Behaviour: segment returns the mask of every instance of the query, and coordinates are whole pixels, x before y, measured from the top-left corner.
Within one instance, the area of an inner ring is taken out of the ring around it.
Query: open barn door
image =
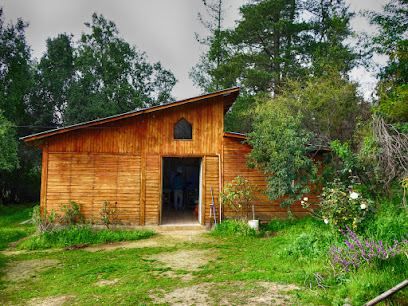
[[[169,224],[197,224],[201,221],[199,217],[200,216],[201,172],[201,157],[164,157],[162,165],[162,225]]]

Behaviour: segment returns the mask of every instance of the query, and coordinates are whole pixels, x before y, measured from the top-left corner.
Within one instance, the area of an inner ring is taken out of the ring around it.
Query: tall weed
[[[382,199],[379,205],[379,209],[375,216],[374,220],[368,225],[366,232],[366,236],[372,236],[376,239],[384,241],[384,242],[393,243],[395,238],[399,240],[403,237],[408,233],[408,215],[406,210],[402,207],[401,203],[401,199],[399,197],[395,197],[391,199]]]
[[[216,228],[209,233],[212,235],[218,237],[258,237],[259,235],[255,230],[249,227],[246,221],[240,220],[226,220],[218,224]]]

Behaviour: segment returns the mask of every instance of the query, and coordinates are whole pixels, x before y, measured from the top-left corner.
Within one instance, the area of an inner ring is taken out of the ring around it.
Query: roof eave
[[[170,103],[153,107],[125,113],[104,118],[94,120],[77,124],[62,128],[55,129],[34,134],[19,138],[20,140],[24,140],[28,145],[37,146],[34,141],[43,139],[52,136],[76,130],[90,127],[128,118],[136,116],[143,114],[157,111],[190,103],[196,102],[215,97],[223,95],[221,96],[227,97],[224,101],[224,113],[229,109],[236,99],[239,93],[239,88],[235,87],[237,88],[232,88],[191,98],[185,99]]]

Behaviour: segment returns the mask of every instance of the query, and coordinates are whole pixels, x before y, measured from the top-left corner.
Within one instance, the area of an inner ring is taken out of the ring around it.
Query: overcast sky
[[[188,77],[189,71],[198,61],[203,48],[195,39],[195,32],[206,34],[203,27],[197,19],[197,13],[203,10],[202,0],[58,0],[0,0],[0,5],[4,10],[4,15],[7,21],[15,21],[19,17],[30,24],[26,32],[26,38],[32,50],[32,56],[39,59],[46,50],[46,39],[55,37],[60,33],[74,34],[74,41],[79,40],[82,32],[87,30],[83,22],[89,22],[93,13],[103,14],[105,18],[114,21],[122,37],[141,51],[145,51],[151,62],[160,61],[165,68],[171,70],[179,80],[172,93],[178,99],[192,97],[201,94],[200,89],[196,88]],[[350,10],[357,11],[367,9],[380,11],[382,5],[389,1],[383,0],[346,0],[350,5]],[[375,79],[361,68],[353,72],[352,77],[362,84],[362,90],[367,97],[375,84]],[[228,0],[227,5],[228,9],[226,13],[225,23],[226,27],[232,27],[239,16],[239,8],[245,0]],[[357,18],[352,24],[357,31],[367,30],[369,25],[361,18]]]

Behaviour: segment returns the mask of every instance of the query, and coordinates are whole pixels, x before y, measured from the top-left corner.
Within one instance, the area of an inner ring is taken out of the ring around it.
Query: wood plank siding
[[[218,156],[222,149],[223,121],[225,105],[232,104],[231,98],[220,95],[203,100],[162,109],[160,111],[143,113],[137,116],[128,117],[82,128],[70,130],[64,133],[54,133],[42,139],[29,140],[43,148],[43,168],[41,205],[49,211],[53,209],[58,211],[61,203],[66,204],[71,200],[83,203],[83,212],[87,218],[96,218],[104,200],[113,202],[117,201],[120,209],[126,210],[122,222],[134,224],[161,224],[161,199],[162,161],[163,157],[186,157],[191,156],[204,158],[208,157],[203,165],[207,174],[205,183],[208,187],[203,193],[203,218],[206,223],[209,219],[209,206],[211,202],[210,187],[214,188],[214,194],[217,204],[219,195],[219,167]],[[192,125],[192,140],[174,140],[174,126],[182,117]]]
[[[224,173],[223,171],[224,183],[231,181],[238,175],[246,178],[253,183],[257,185],[260,191],[256,193],[254,200],[256,204],[255,208],[256,212],[256,217],[264,221],[272,220],[271,218],[283,219],[287,218],[287,209],[279,206],[279,199],[272,203],[263,192],[267,187],[266,175],[256,169],[249,169],[246,165],[246,154],[250,153],[252,147],[247,144],[241,143],[244,139],[241,137],[231,137],[225,136],[223,139],[224,147],[223,152],[224,150]],[[293,213],[298,217],[303,217],[309,213],[302,207],[299,201],[296,201],[291,207]],[[311,193],[307,195],[310,203],[317,203],[319,200],[315,193]],[[224,216],[229,217],[233,216],[231,209],[227,207],[224,207]],[[316,158],[322,157],[319,154]]]
[[[205,186],[203,194],[204,198],[202,202],[204,204],[202,209],[204,210],[204,217],[205,223],[210,222],[210,206],[212,204],[211,189],[212,187],[214,201],[217,220],[219,220],[219,188],[220,184],[219,169],[219,156],[206,156],[204,160],[204,164],[205,170],[204,168],[205,175],[204,179],[205,183]],[[214,218],[212,215],[211,222],[215,223],[214,222]]]
[[[92,218],[96,221],[100,210],[104,201],[117,202],[118,208],[121,212],[120,217],[122,223],[128,224],[138,223],[139,218],[140,184],[141,157],[135,155],[70,153],[48,153],[48,174],[46,196],[42,205],[50,212],[54,210],[59,213],[60,203],[67,204],[70,200],[82,203],[82,211],[87,219]]]
[[[217,220],[219,219],[220,194],[223,184],[231,180],[238,175],[244,176],[259,186],[263,191],[266,187],[265,174],[246,168],[246,154],[250,152],[251,146],[241,143],[246,137],[232,133],[224,133],[224,114],[234,102],[239,92],[238,88],[234,88],[143,110],[136,111],[33,135],[23,138],[28,145],[43,148],[42,182],[41,191],[41,208],[49,212],[53,209],[58,212],[61,203],[66,204],[71,200],[82,203],[85,216],[96,220],[103,201],[118,202],[118,207],[122,212],[120,218],[122,223],[139,225],[150,224],[161,224],[162,202],[163,159],[169,157],[194,157],[201,161],[201,220],[205,223],[210,223],[211,187],[213,191]],[[286,209],[280,207],[278,201],[271,203],[264,194],[258,193],[255,199],[257,218],[268,221],[272,218],[286,218],[287,214]],[[192,139],[174,139],[174,125],[183,118],[192,126]],[[296,216],[304,216],[307,212],[297,203],[291,207]],[[232,212],[225,207],[222,212],[228,217]],[[313,201],[318,199],[312,194],[308,197]]]

